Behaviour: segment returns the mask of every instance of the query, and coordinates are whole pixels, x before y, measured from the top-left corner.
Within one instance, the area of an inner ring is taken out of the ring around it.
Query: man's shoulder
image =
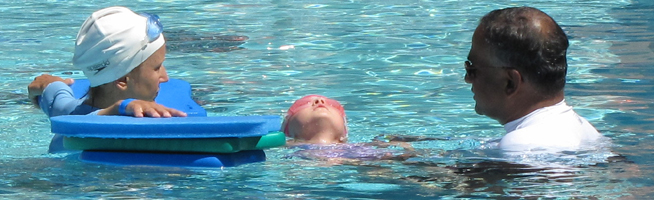
[[[532,119],[527,119],[514,130],[506,134],[500,141],[500,147],[505,148],[513,147],[526,148],[542,147],[546,148],[551,147],[556,147],[575,148],[580,146],[584,142],[598,139],[603,137],[587,120],[579,116],[573,111],[569,113],[564,113],[544,116]]]
[[[579,143],[580,139],[574,130],[567,130],[557,127],[548,126],[544,123],[542,124],[535,124],[512,131],[503,136],[500,142],[500,147],[504,149],[509,148],[530,148],[554,146],[574,146]]]

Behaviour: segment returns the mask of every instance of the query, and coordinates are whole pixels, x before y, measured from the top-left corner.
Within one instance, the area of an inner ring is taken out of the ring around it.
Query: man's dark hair
[[[513,7],[493,11],[489,13],[482,18],[479,26],[482,28],[485,39],[490,45],[494,55],[507,64],[521,72],[528,80],[535,84],[541,93],[546,97],[553,95],[560,91],[562,91],[565,85],[565,78],[567,71],[567,67],[566,52],[569,45],[568,40],[566,35],[559,25],[547,14],[535,8],[527,7]]]

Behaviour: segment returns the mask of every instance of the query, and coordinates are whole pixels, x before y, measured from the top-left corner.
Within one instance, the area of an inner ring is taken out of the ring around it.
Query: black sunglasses
[[[465,66],[466,74],[465,76],[471,79],[472,79],[476,78],[477,74],[477,72],[478,68],[473,65],[471,61],[468,60],[464,62]],[[509,69],[515,69],[512,67],[488,67],[490,68],[494,68]]]
[[[466,72],[465,76],[468,78],[473,79],[476,77],[477,68],[473,67],[472,63],[469,61],[465,61],[465,68]]]

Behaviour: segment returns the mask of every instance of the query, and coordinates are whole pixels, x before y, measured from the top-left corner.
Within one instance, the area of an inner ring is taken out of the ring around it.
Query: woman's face
[[[139,66],[137,67],[128,74],[127,88],[129,97],[144,100],[153,101],[158,94],[159,88],[159,84],[169,80],[165,67],[162,65],[165,59],[166,49],[164,44],[162,47],[155,52]]]

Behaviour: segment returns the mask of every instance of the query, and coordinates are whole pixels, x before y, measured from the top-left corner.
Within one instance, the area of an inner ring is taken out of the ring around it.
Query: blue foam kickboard
[[[130,139],[136,138],[147,139],[186,139],[191,138],[260,137],[280,129],[281,121],[280,116],[259,116],[207,117],[206,110],[196,103],[191,97],[191,86],[186,81],[171,78],[168,82],[160,84],[160,90],[155,102],[187,113],[189,117],[157,118],[137,118],[129,116],[66,115],[50,118],[52,132],[63,136],[85,138],[107,138]],[[80,153],[80,159],[85,162],[114,165],[137,165],[160,166],[189,167],[229,167],[249,163],[266,161],[264,150],[248,150],[225,154],[219,153],[157,152],[102,151],[87,151]],[[78,79],[71,87],[76,98],[81,98],[87,95],[90,83],[87,79]],[[58,145],[63,149],[63,142],[52,140]]]
[[[234,137],[256,137],[265,135],[273,131],[280,131],[281,119],[279,116],[229,116],[201,117],[139,118],[124,116],[71,115],[51,117],[51,132],[66,136],[73,137],[116,138],[143,138],[162,139],[185,138],[211,138]]]
[[[169,79],[169,81],[160,84],[160,89],[158,95],[155,99],[156,102],[165,106],[179,110],[187,113],[187,115],[192,117],[197,116],[207,116],[206,110],[196,103],[192,98],[191,91],[191,87],[188,82],[178,79]],[[71,87],[73,91],[73,95],[78,99],[84,97],[88,92],[90,84],[89,79],[76,79],[74,83]]]
[[[266,157],[263,150],[250,150],[233,153],[225,154],[193,154],[171,153],[158,153],[136,152],[117,152],[95,151],[83,151],[80,155],[80,159],[85,162],[122,166],[133,165],[163,166],[184,167],[208,167],[212,168],[219,167],[231,167],[243,164],[266,161]]]

